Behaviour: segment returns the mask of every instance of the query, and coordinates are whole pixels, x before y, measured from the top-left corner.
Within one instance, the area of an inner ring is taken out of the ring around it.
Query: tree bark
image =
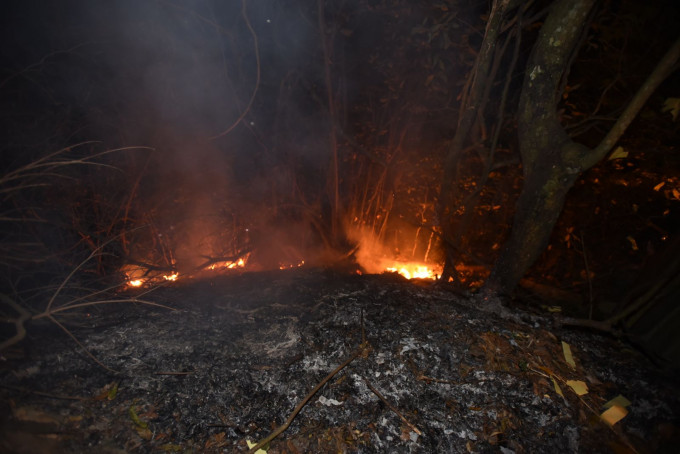
[[[515,287],[525,272],[547,245],[553,227],[562,210],[566,194],[580,173],[579,164],[567,162],[567,157],[573,154],[570,150],[581,147],[570,139],[559,121],[556,105],[561,78],[580,39],[595,0],[558,0],[553,6],[540,32],[527,67],[521,95],[518,116],[519,139],[524,178],[524,186],[517,203],[515,217],[510,237],[485,284],[486,290],[496,293],[507,293]]]
[[[452,212],[453,186],[456,180],[456,170],[472,128],[487,100],[485,94],[487,85],[494,83],[489,79],[497,41],[502,29],[503,16],[509,4],[509,0],[493,0],[481,48],[476,60],[472,74],[468,91],[464,90],[456,132],[444,163],[444,170],[437,209],[438,216],[442,227],[442,233],[446,254],[444,270],[441,278],[443,282],[447,282],[449,277],[455,277],[454,260],[454,248],[453,231],[450,220],[450,216]]]
[[[518,116],[519,141],[524,177],[524,185],[517,203],[514,221],[510,237],[485,284],[484,292],[488,294],[508,293],[514,289],[525,272],[535,261],[546,247],[555,224],[562,210],[566,195],[582,171],[587,170],[605,157],[655,89],[673,70],[680,54],[680,39],[676,41],[638,92],[602,142],[594,150],[572,141],[560,123],[557,113],[560,85],[573,54],[577,48],[589,15],[596,0],[556,0],[540,32],[527,67],[521,95]]]

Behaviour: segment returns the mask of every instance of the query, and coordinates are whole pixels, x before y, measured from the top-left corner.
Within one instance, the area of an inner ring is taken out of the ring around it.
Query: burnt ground
[[[267,453],[326,452],[554,453],[559,452],[676,452],[680,438],[680,394],[676,383],[627,344],[594,333],[555,328],[552,319],[527,315],[514,322],[477,309],[476,297],[462,297],[428,284],[406,281],[395,275],[357,276],[315,269],[298,269],[278,272],[252,273],[174,284],[147,295],[147,299],[174,307],[175,311],[128,304],[98,307],[98,311],[65,319],[71,331],[95,357],[119,373],[113,374],[96,365],[66,334],[50,323],[30,325],[28,338],[2,358],[0,385],[2,425],[1,453],[246,452],[246,440],[261,440],[287,420],[292,411],[319,382],[360,348],[364,334],[369,347],[327,382],[302,409],[288,429],[270,444]],[[621,394],[629,400],[628,415],[611,428],[598,419],[604,403]],[[572,379],[585,381],[590,391],[579,398],[565,382]],[[577,366],[573,369],[565,362],[561,341],[570,344]],[[563,397],[557,394],[553,380],[560,386]]]

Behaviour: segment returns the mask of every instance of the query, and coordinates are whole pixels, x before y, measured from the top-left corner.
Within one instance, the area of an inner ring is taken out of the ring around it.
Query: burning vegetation
[[[680,368],[679,2],[328,0],[48,2],[37,10],[13,1],[0,15],[0,311],[5,335],[0,339],[0,352],[26,342],[27,325],[46,321],[107,372],[115,375],[80,337],[119,302],[132,307],[169,309],[152,299],[227,283],[236,287],[235,297],[261,309],[222,307],[217,294],[208,311],[226,311],[235,344],[260,342],[251,332],[275,338],[265,351],[275,357],[276,345],[302,344],[300,331],[322,340],[331,333],[333,354],[347,352],[336,327],[362,321],[346,335],[361,342],[353,359],[366,360],[372,352],[364,331],[390,332],[391,374],[414,373],[399,386],[461,385],[414,369],[426,350],[463,380],[493,371],[500,384],[505,374],[537,373],[531,389],[522,390],[539,405],[556,379],[572,373],[542,351],[552,337],[550,322],[531,317],[559,317],[559,322],[591,327],[643,347],[650,356]],[[403,315],[412,295],[423,304],[414,325],[448,345],[476,344],[475,351],[440,352],[439,346],[415,347],[408,334],[374,325],[395,325],[395,318],[378,319],[392,296]],[[475,433],[461,427],[469,453],[481,445],[520,446],[502,435],[516,429],[511,412],[525,404],[493,409],[503,416],[499,429],[486,417],[475,418]],[[407,423],[400,434],[363,420],[361,430],[343,428],[338,438],[368,443],[372,436],[399,438],[413,448],[419,436]],[[440,316],[446,301],[464,305],[466,297],[488,312],[481,315],[464,310],[464,316],[484,319],[484,332],[470,328],[468,338],[450,332],[463,315]],[[246,395],[266,382],[251,377],[299,362],[249,364],[256,372],[238,375]],[[304,314],[280,313],[278,328],[268,333],[266,314],[302,294]],[[435,409],[445,419],[478,409],[461,395]],[[285,293],[276,286],[287,277],[338,278],[335,294],[323,294],[327,285],[292,279]],[[221,446],[219,436],[237,438],[254,431],[244,419],[209,442]],[[518,364],[502,362],[496,357],[497,346],[515,354]],[[304,326],[322,312],[335,327]],[[506,307],[511,301],[533,313],[524,319]],[[526,333],[512,323],[542,326],[540,333]],[[578,437],[565,436],[556,447],[578,446]],[[358,312],[333,315],[340,301]],[[274,420],[257,415],[257,434]],[[107,351],[112,362],[125,363],[117,351]],[[502,314],[492,329],[486,313]],[[309,356],[309,344],[289,351]],[[456,442],[457,434],[428,426]],[[163,416],[179,425],[182,418],[173,413]],[[365,307],[377,318],[364,324]],[[389,298],[380,293],[379,284],[391,288]],[[536,359],[532,372],[522,354]],[[353,385],[363,387],[367,380],[352,377]],[[438,301],[429,312],[428,292]],[[124,338],[115,346],[128,353]],[[211,322],[194,319],[194,328]]]

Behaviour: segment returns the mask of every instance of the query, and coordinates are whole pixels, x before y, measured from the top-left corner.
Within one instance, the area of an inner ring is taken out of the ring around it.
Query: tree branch
[[[610,131],[593,152],[584,157],[584,162],[583,169],[590,168],[605,157],[610,151],[642,108],[651,95],[658,87],[673,71],[677,69],[677,64],[680,57],[680,36],[678,38],[660,61],[654,70],[645,81]]]

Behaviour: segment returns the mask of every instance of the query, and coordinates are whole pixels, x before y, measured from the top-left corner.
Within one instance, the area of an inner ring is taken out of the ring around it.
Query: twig
[[[251,97],[245,109],[233,124],[225,130],[209,138],[209,140],[214,140],[226,135],[234,129],[245,117],[249,111],[253,103],[259,88],[261,73],[259,47],[258,42],[258,38],[248,18],[246,8],[246,0],[242,0],[242,4],[241,13],[245,23],[253,39],[254,47],[254,53],[256,61],[256,75],[255,86]]]
[[[65,327],[51,315],[47,315],[49,319],[58,326],[75,342],[83,349],[84,353],[88,356],[95,362],[103,368],[110,372],[114,374],[118,374],[119,372],[115,370],[110,368],[97,359],[92,353],[90,353],[84,345]]]
[[[417,376],[418,381],[419,380],[424,381],[427,383],[431,382],[445,384],[458,384],[461,383],[457,381],[440,379],[432,377],[427,376],[423,374],[421,374]]]
[[[593,309],[594,303],[593,292],[593,288],[588,259],[585,244],[583,231],[581,231],[580,240],[586,274],[588,284],[589,298],[589,315],[588,319],[592,321],[593,315]]]
[[[13,319],[3,320],[3,322],[12,323],[15,325],[16,334],[10,338],[0,343],[0,351],[10,346],[23,340],[26,334],[24,323],[31,318],[31,314],[18,304],[14,300],[3,294],[0,294],[0,300],[8,305],[18,313],[18,317]]]
[[[420,436],[422,436],[422,432],[414,425],[405,418],[396,407],[395,407],[374,387],[366,378],[362,376],[362,378],[371,391],[387,405],[404,423],[410,427],[412,431],[413,431]]]
[[[157,372],[153,375],[160,375],[177,376],[181,376],[190,375],[194,373],[194,371],[179,372],[167,371],[160,371],[162,372]]]
[[[313,396],[329,381],[339,372],[352,362],[354,359],[367,353],[370,348],[370,345],[364,343],[356,350],[340,365],[315,386],[315,388],[299,403],[285,422],[264,439],[259,442],[248,451],[248,453],[253,454],[259,449],[265,446],[287,429],[297,415]]]
[[[55,394],[44,392],[32,390],[27,388],[19,387],[8,385],[0,384],[0,387],[7,389],[28,393],[36,395],[55,399],[84,401],[89,399],[84,397],[63,395]]]
[[[630,448],[633,453],[638,454],[639,453],[625,435],[616,430],[613,425],[607,424],[602,419],[600,413],[593,408],[584,398],[583,396],[574,392],[575,395],[586,408],[605,425],[616,434],[627,447]],[[538,370],[530,366],[529,365],[529,370],[546,378],[549,378],[553,380],[558,380],[563,383],[563,385],[569,386],[566,380],[548,369],[544,372]],[[562,394],[562,398],[566,401],[566,397]]]

